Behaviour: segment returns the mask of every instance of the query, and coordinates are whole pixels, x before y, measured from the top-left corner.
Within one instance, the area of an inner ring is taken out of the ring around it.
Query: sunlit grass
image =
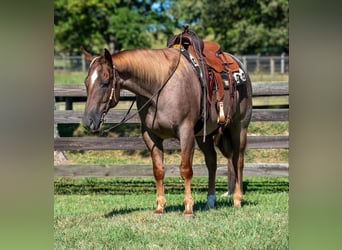
[[[65,71],[55,71],[54,74],[54,83],[57,84],[83,84],[85,79],[87,75],[87,72],[79,72],[73,71],[75,72]]]
[[[153,216],[153,210],[155,206],[155,192],[153,185],[154,181],[152,177],[131,179],[123,178],[94,178],[60,179],[55,182],[55,186],[74,183],[79,186],[74,192],[88,186],[89,190],[80,194],[55,194],[54,199],[54,249],[61,249],[288,249],[289,234],[288,229],[288,179],[283,177],[256,177],[244,179],[246,190],[243,203],[240,209],[233,208],[231,197],[220,197],[227,187],[226,178],[220,177],[216,179],[219,188],[215,209],[205,210],[206,198],[205,184],[208,182],[206,178],[194,178],[192,194],[195,202],[194,208],[195,218],[186,220],[182,215],[184,194],[183,186],[178,184],[179,178],[166,178],[166,184],[165,191],[167,202],[164,216]],[[135,192],[120,191],[117,189],[123,189],[131,190],[135,183],[140,185]],[[173,190],[172,185],[179,186]],[[197,190],[197,186],[203,186],[204,187]],[[63,192],[61,188],[54,189]],[[96,190],[96,195],[91,193]],[[88,184],[94,184],[93,188]],[[107,185],[110,191],[106,191]]]

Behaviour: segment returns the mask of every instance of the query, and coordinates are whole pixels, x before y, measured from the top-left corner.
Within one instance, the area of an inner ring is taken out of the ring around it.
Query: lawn
[[[215,209],[205,211],[206,195],[206,178],[200,177],[195,177],[193,183],[193,197],[195,201],[194,212],[196,216],[192,219],[183,218],[183,190],[180,179],[170,177],[165,180],[165,189],[167,204],[165,215],[155,216],[153,212],[155,202],[154,183],[152,178],[79,178],[75,179],[59,178],[55,180],[54,232],[54,241],[55,249],[288,249],[288,179],[283,177],[249,177],[244,180],[245,191],[244,201],[241,208],[237,209],[232,207],[231,197],[220,197],[225,191],[227,183],[226,178],[221,177],[217,178],[218,196]]]

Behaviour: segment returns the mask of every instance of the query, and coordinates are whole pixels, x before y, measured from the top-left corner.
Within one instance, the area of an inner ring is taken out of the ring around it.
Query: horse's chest
[[[177,137],[178,133],[178,130],[180,121],[178,121],[171,116],[166,114],[158,113],[156,114],[150,113],[146,115],[142,121],[147,128],[155,134],[162,138]]]

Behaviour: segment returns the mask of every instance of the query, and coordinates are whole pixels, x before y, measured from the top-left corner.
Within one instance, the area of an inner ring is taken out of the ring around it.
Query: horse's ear
[[[84,54],[85,57],[88,62],[91,62],[93,60],[93,56],[82,47],[81,49],[83,54]]]
[[[105,58],[108,62],[110,62],[111,65],[113,65],[112,59],[112,55],[111,54],[108,50],[108,49],[105,48],[104,50],[104,54]]]

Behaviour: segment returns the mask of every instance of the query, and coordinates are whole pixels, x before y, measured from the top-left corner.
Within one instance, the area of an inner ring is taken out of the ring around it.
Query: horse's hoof
[[[211,205],[207,203],[205,209],[206,210],[214,209],[216,207],[213,205]]]
[[[156,209],[154,212],[155,215],[162,215],[164,213],[164,209]]]
[[[154,211],[154,214],[157,215],[163,215],[165,213],[158,211]]]
[[[194,218],[194,214],[193,213],[189,214],[183,213],[184,218],[189,219],[193,219]]]
[[[208,209],[212,209],[215,208],[216,195],[215,194],[213,195],[208,195],[207,199],[207,203],[206,207],[207,211]]]
[[[241,201],[234,201],[234,207],[237,208],[241,208]]]

